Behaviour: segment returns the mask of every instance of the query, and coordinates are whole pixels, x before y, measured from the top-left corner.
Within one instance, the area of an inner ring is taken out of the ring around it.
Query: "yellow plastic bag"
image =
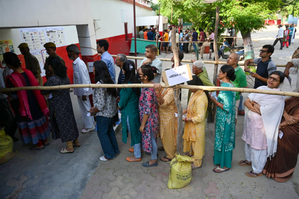
[[[186,156],[176,155],[175,158],[173,158],[170,164],[170,167],[169,180],[167,185],[169,189],[176,189],[181,188],[186,186],[191,182],[192,176],[192,171],[191,164],[194,160],[194,159],[188,156]]]
[[[4,128],[3,127],[0,131],[0,164],[2,164],[10,160],[13,156],[13,141],[11,137],[5,134]]]

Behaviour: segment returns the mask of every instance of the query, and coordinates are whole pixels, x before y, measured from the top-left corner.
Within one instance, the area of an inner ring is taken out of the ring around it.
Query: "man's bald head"
[[[229,56],[229,58],[227,60],[227,64],[233,66],[235,69],[238,65],[239,57],[239,55],[235,53],[231,53]]]

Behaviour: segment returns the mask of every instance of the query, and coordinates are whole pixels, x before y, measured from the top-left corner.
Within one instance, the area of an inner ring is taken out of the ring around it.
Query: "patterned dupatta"
[[[20,90],[22,91],[17,91],[17,93],[19,100],[19,109],[21,116],[26,117],[32,120],[32,118],[28,101],[27,92],[24,90]],[[26,83],[24,78],[23,75],[17,72],[13,72],[12,74],[7,77],[14,86],[15,87],[22,87],[26,86]],[[32,90],[37,101],[43,113],[46,116],[50,113],[46,104],[45,98],[41,95],[40,90]],[[26,69],[23,69],[29,80],[31,86],[39,86],[37,81],[35,77],[32,72]]]
[[[191,141],[196,141],[196,131],[195,126],[193,122],[186,122],[185,126],[185,130],[183,138],[186,140]],[[192,109],[195,104],[195,103],[197,99],[203,92],[203,90],[198,90],[197,92],[193,94],[190,98],[190,100],[188,104],[187,111],[187,118],[191,118],[193,117],[192,113]]]

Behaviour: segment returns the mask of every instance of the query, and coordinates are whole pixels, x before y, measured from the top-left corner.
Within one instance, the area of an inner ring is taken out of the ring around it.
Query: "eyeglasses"
[[[270,76],[269,79],[276,82],[281,81],[277,79]]]
[[[267,52],[268,51],[262,50],[259,51],[263,53]]]

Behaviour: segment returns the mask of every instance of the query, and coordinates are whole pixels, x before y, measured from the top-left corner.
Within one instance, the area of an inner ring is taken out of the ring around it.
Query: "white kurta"
[[[258,149],[267,149],[267,157],[272,156],[275,154],[277,147],[278,129],[282,116],[284,108],[284,104],[285,97],[278,95],[273,95],[256,93],[252,93],[248,95],[248,96],[251,101],[254,101],[260,105],[261,116],[247,109],[244,122],[244,130],[243,134],[242,139],[253,148]],[[279,91],[281,89],[272,89],[266,86],[261,86],[256,89]],[[264,147],[266,143],[266,148]]]
[[[87,116],[88,112],[89,110],[90,112],[91,106],[90,101],[88,96],[92,94],[93,92],[92,88],[74,88],[74,94],[77,95],[78,102],[80,109],[81,114],[84,125],[84,127],[88,129],[93,127],[93,123],[94,121],[93,117],[91,117]],[[87,67],[83,61],[78,57],[73,63],[73,84],[89,84],[91,83]],[[87,100],[83,101],[81,96],[87,96]]]

